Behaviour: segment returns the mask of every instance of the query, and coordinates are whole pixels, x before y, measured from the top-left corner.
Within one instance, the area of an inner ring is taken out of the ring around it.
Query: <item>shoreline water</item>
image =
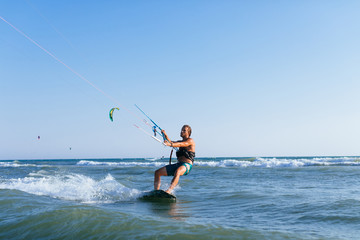
[[[96,158],[88,157],[66,158],[40,158],[42,159],[36,158],[22,158],[0,159],[0,163],[2,161],[57,161],[72,160],[70,161],[79,160],[116,160],[148,160],[152,159],[157,160],[169,160],[169,157],[156,157],[106,157]],[[356,155],[284,155],[282,156],[240,156],[242,157],[236,156],[197,156],[196,159],[240,159],[261,158],[294,158],[292,159],[301,158],[359,158],[360,160],[360,156]]]
[[[138,199],[143,193],[152,189],[154,170],[168,163],[168,159],[106,159],[34,160],[0,161],[0,235],[0,239],[21,239],[26,238],[43,239],[176,239],[355,239],[360,233],[360,191],[358,187],[360,182],[360,165],[358,157],[316,157],[210,158],[197,158],[192,171],[189,175],[181,177],[179,186],[175,188],[176,203],[168,204],[143,202]],[[166,188],[172,179],[165,176],[162,180],[162,188]]]

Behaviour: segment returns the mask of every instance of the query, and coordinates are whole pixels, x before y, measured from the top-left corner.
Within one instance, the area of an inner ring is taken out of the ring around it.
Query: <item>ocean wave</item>
[[[15,167],[13,168],[18,167],[37,167],[37,165],[33,164],[27,164],[21,163],[17,161],[12,161],[14,162],[0,162],[0,167]]]
[[[28,167],[36,167],[40,168],[45,167],[52,167],[49,165],[39,164],[29,163],[25,163],[25,161],[20,161],[14,160],[16,161],[0,161],[0,168],[11,168]]]
[[[207,167],[236,167],[240,168],[249,167],[274,168],[291,167],[295,168],[299,167],[316,166],[356,166],[360,165],[360,158],[356,157],[287,157],[259,157],[257,158],[228,158],[230,159],[223,158],[219,159],[207,158],[201,158],[195,159],[194,166]],[[121,167],[155,167],[159,168],[168,164],[168,161],[148,161],[146,158],[138,161],[100,161],[82,160],[76,163],[80,166],[98,166]]]
[[[296,168],[296,167],[319,166],[360,166],[360,157],[259,157],[255,158],[196,158],[193,166],[208,167],[233,167],[241,168],[250,167],[273,168],[291,167]],[[168,164],[168,159],[143,159],[133,160],[129,159],[125,160],[105,160],[81,160],[74,163],[78,166],[91,167],[99,166],[120,168],[135,167],[147,167],[158,168]],[[51,165],[37,164],[33,162],[29,163],[17,161],[0,161],[0,168],[37,167],[35,168],[51,167]],[[176,163],[175,159],[171,162]]]
[[[163,166],[167,163],[163,162],[152,162],[154,161],[148,162],[143,162],[139,161],[135,162],[136,161],[129,162],[123,161],[125,162],[108,162],[83,160],[82,160],[78,162],[77,165],[82,166],[102,166],[121,167],[129,167],[142,166],[146,167],[149,166],[153,166],[158,167]]]
[[[0,183],[0,189],[7,189],[18,190],[32,194],[67,200],[84,202],[85,203],[111,203],[119,201],[125,201],[134,199],[140,196],[142,192],[136,189],[132,189],[125,186],[115,180],[114,177],[109,174],[103,179],[99,180],[95,180],[89,177],[79,174],[70,174],[64,175],[46,176],[46,174],[38,172],[38,174],[34,174],[24,178],[2,180]]]
[[[145,158],[145,160],[150,161],[155,161],[162,160],[165,158],[163,157],[160,157],[156,158]]]
[[[260,157],[253,160],[231,159],[226,159],[214,161],[205,161],[201,160],[194,163],[195,166],[216,167],[251,167],[274,168],[291,167],[296,168],[296,167],[319,166],[356,166],[360,165],[360,159],[356,157],[329,157],[293,158],[262,158]]]

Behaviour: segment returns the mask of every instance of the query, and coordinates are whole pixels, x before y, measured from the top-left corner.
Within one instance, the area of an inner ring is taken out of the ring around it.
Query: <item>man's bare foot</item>
[[[166,193],[171,194],[172,190],[169,189],[165,191]]]

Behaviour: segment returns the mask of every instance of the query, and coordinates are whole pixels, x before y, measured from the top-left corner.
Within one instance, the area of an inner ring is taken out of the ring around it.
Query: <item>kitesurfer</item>
[[[170,164],[163,167],[155,171],[154,178],[154,189],[159,191],[161,183],[161,176],[174,176],[171,182],[170,187],[165,191],[170,194],[178,183],[180,176],[189,174],[190,170],[191,171],[195,156],[195,144],[194,139],[190,138],[191,134],[191,127],[188,125],[184,125],[181,130],[180,137],[181,135],[182,140],[178,141],[171,141],[164,130],[161,130],[165,138],[164,140],[164,144],[171,147],[180,149],[176,153],[177,158],[178,162],[175,164]]]

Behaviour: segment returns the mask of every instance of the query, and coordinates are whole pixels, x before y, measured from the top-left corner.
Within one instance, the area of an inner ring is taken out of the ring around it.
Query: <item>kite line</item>
[[[146,120],[141,118],[137,115],[127,108],[123,106],[114,98],[95,85],[95,84],[90,81],[82,75],[76,71],[53,54],[27,35],[22,31],[9,22],[1,16],[0,15],[0,19],[3,21],[16,31],[27,39],[54,59],[65,67],[72,72],[81,79],[87,83],[116,104],[120,106],[121,108],[126,110],[128,113],[141,120],[147,125],[151,127],[154,131],[154,129],[159,128],[159,129],[161,133],[161,128],[152,121],[139,107],[135,105],[141,112],[145,114],[145,116],[149,118],[154,125],[155,126],[151,126]],[[157,138],[155,137],[157,132],[154,132],[155,136],[150,136],[157,141],[163,144],[163,142]],[[138,126],[134,124],[134,126],[145,133],[149,135],[145,130]],[[112,118],[112,111],[111,113],[111,120]]]

